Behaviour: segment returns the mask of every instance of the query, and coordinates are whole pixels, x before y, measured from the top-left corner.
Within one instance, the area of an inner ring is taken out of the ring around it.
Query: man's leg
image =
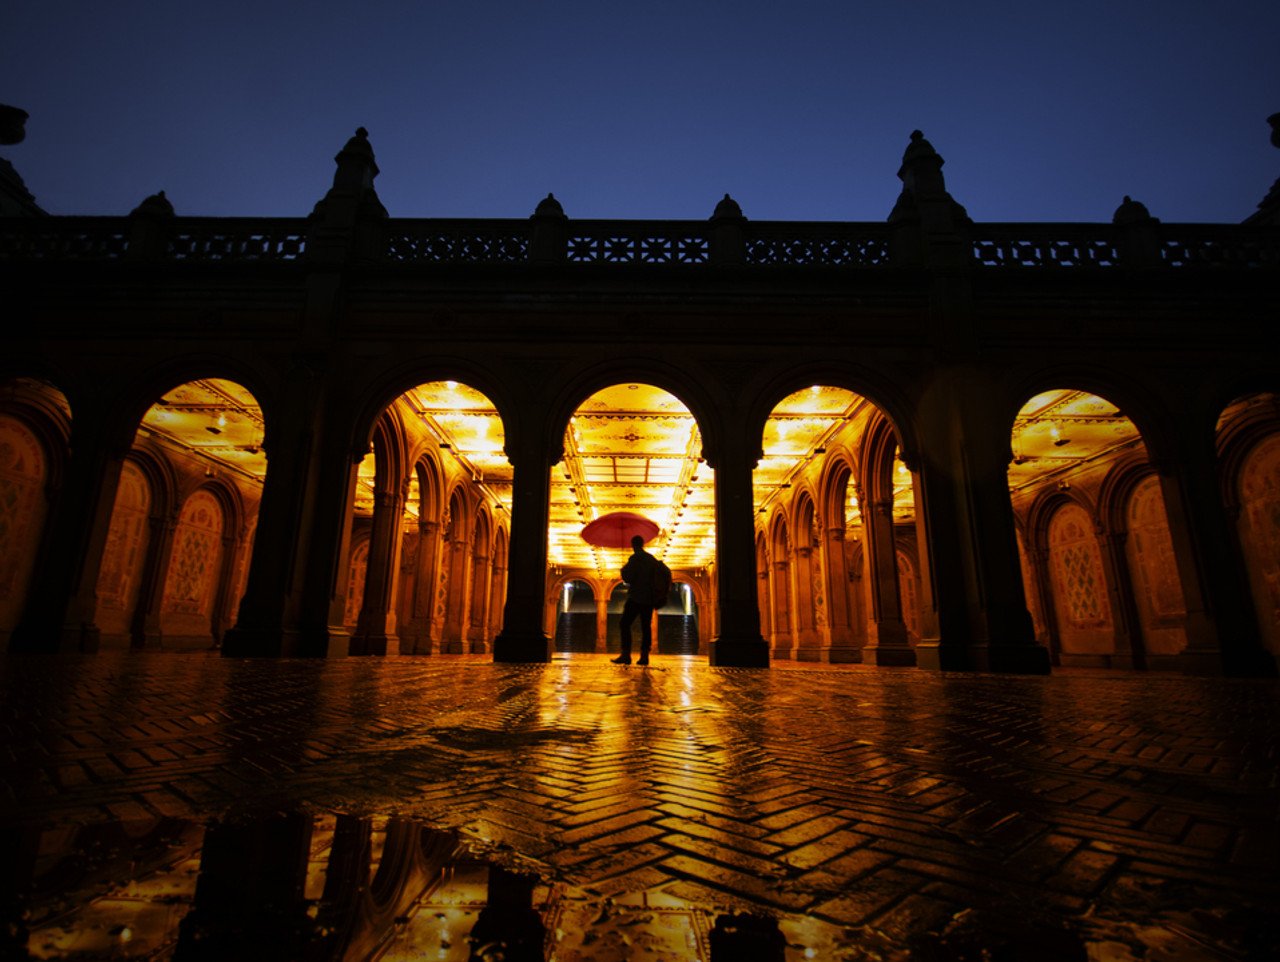
[[[639,664],[648,664],[652,638],[653,606],[644,606],[639,608],[637,615],[641,620],[641,635]]]
[[[636,608],[629,599],[625,604],[620,622],[620,631],[621,653],[617,659],[613,659],[614,663],[621,664],[629,664],[631,660],[631,627],[637,615]]]

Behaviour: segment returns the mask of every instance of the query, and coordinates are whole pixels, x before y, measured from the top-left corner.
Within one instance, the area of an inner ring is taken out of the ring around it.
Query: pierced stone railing
[[[1280,230],[1249,226],[1197,225],[1175,225],[1161,228],[1160,257],[1162,264],[1171,267],[1237,267],[1241,268],[1280,267]]]
[[[41,259],[69,260],[74,259],[112,259],[122,257],[126,251],[129,232],[129,220],[119,217],[25,217],[0,221],[0,259],[18,260]]]
[[[616,264],[706,264],[710,258],[710,227],[704,222],[673,222],[628,220],[620,221],[568,221],[568,242],[566,259],[571,263]]]
[[[983,223],[972,226],[973,259],[976,267],[1059,267],[1066,268],[1113,267],[1120,264],[1115,227],[1104,224],[1045,224]]]
[[[184,218],[176,219],[169,237],[168,258],[187,261],[288,261],[302,259],[305,254],[309,228],[306,218],[274,219],[252,218]]]
[[[890,228],[888,224],[869,223],[798,222],[749,222],[744,226],[746,264],[764,266],[814,266],[859,267],[888,266],[890,259]]]
[[[556,263],[636,266],[742,264],[761,269],[809,267],[876,268],[894,266],[894,225],[875,222],[807,222],[699,221],[390,219],[360,228],[355,240],[365,262],[497,265]],[[1280,269],[1280,230],[1250,225],[1163,224],[1154,222],[1124,226],[1082,223],[1048,224],[982,223],[967,226],[973,268],[1089,269],[1123,267],[1194,269]],[[0,259],[14,261],[141,259],[192,262],[306,262],[316,223],[305,218],[226,218],[50,217],[0,219]]]
[[[398,219],[386,221],[384,255],[387,260],[402,263],[485,263],[496,264],[524,262],[528,256],[530,224],[527,220]]]

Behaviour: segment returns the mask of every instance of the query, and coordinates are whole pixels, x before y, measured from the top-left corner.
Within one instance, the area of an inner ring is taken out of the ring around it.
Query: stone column
[[[607,651],[608,611],[608,598],[596,599],[596,634],[594,646],[594,652],[603,653]]]
[[[478,543],[474,546],[471,563],[472,577],[470,611],[470,623],[468,632],[470,652],[479,654],[488,652],[488,594],[491,580],[490,561],[487,551],[487,546]]]
[[[1114,652],[1110,659],[1110,668],[1145,668],[1140,621],[1125,550],[1127,534],[1120,532],[1097,532],[1105,582],[1107,587],[1109,604],[1113,613]]]
[[[744,444],[730,440],[712,466],[715,470],[717,561],[716,570],[720,605],[718,623],[719,633],[710,644],[710,662],[716,666],[769,667],[769,648],[760,631],[760,618],[756,588],[752,471],[759,456],[758,449],[750,453]]]
[[[77,409],[71,431],[69,460],[64,487],[51,495],[43,550],[37,561],[38,567],[31,581],[23,614],[10,639],[11,652],[97,651],[100,631],[94,620],[97,603],[95,593],[119,480],[133,435],[110,423],[104,405],[86,404]]]
[[[999,432],[1007,426],[988,405],[991,395],[984,384],[974,384],[956,392],[964,426],[960,477],[964,483],[959,503],[972,552],[969,606],[972,637],[970,652],[973,667],[986,671],[1048,674],[1049,668],[1048,652],[1035,640],[1033,623],[1026,604],[1007,474],[1011,453],[1009,437]]]
[[[398,478],[374,478],[377,485],[364,592],[356,630],[351,640],[351,653],[376,655],[399,654],[394,602],[401,552],[403,516],[408,494],[408,482]]]
[[[826,573],[829,605],[830,644],[826,650],[824,660],[832,662],[854,662],[860,660],[854,638],[849,601],[848,584],[849,578],[845,553],[845,528],[841,526],[827,528],[828,561]]]
[[[887,666],[915,666],[915,654],[910,646],[901,607],[901,596],[898,577],[893,519],[893,503],[891,499],[881,499],[863,507],[864,530],[866,537],[872,615],[867,643],[863,650],[863,663]]]
[[[304,895],[313,817],[289,813],[252,822],[215,825],[207,829],[192,909],[179,924],[179,940],[174,956],[175,962],[217,962],[237,958],[304,958],[315,924],[308,914]]]
[[[547,565],[547,534],[549,523],[550,470],[562,452],[540,449],[536,438],[519,445],[509,444],[507,454],[513,465],[513,498],[508,559],[509,580],[501,633],[494,639],[494,660],[501,662],[550,662],[553,651],[553,639],[542,629]]]
[[[268,464],[259,511],[258,527],[246,590],[235,627],[225,636],[222,651],[226,656],[346,656],[350,637],[343,625],[347,560],[358,462],[349,448],[349,424],[333,424],[324,381],[314,358],[298,358],[286,379],[274,418],[267,422],[265,448]]]
[[[1239,568],[1233,537],[1222,498],[1211,437],[1201,441],[1182,434],[1164,440],[1170,457],[1155,459],[1165,504],[1171,538],[1186,607],[1186,647],[1180,659],[1187,674],[1224,674],[1243,677],[1274,677],[1277,672],[1276,659],[1262,647],[1248,581],[1238,576]]]
[[[148,556],[133,618],[133,648],[159,648],[163,643],[161,612],[177,526],[180,514],[180,505],[170,505],[165,516],[149,518],[149,537]]]
[[[429,654],[434,650],[431,620],[435,585],[438,575],[436,561],[438,550],[438,525],[434,522],[419,519],[418,526],[417,556],[408,623],[400,628],[401,638],[409,640],[412,654]]]

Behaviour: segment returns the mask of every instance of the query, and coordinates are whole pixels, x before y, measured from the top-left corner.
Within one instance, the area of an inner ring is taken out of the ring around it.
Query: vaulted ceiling
[[[591,546],[579,536],[585,524],[614,511],[631,511],[656,522],[661,532],[647,547],[674,568],[702,568],[714,563],[715,528],[714,471],[702,460],[702,438],[694,416],[678,398],[660,388],[640,383],[618,383],[583,401],[566,427],[563,459],[551,469],[548,563],[611,574],[623,564],[629,550]],[[1019,412],[1012,432],[1013,462],[1009,469],[1010,486],[1016,492],[1141,442],[1136,426],[1107,400],[1080,391],[1054,390],[1033,397]],[[169,392],[148,410],[139,431],[187,450],[256,484],[266,476],[262,414],[255,398],[242,386],[228,380],[210,379],[186,383]],[[865,398],[841,388],[814,386],[785,397],[769,416],[762,441],[763,455],[753,475],[754,509],[767,512],[799,475],[836,441],[852,444],[875,409]],[[486,396],[462,383],[443,381],[418,385],[401,398],[407,414],[439,447],[441,456],[451,458],[510,516],[513,470],[504,453],[505,433],[500,415]],[[355,506],[358,513],[372,512],[374,459],[369,456],[360,467]],[[908,522],[913,515],[909,473],[895,471],[895,519]],[[415,476],[407,512],[416,517],[418,506]],[[850,500],[846,521],[856,522],[857,504]]]

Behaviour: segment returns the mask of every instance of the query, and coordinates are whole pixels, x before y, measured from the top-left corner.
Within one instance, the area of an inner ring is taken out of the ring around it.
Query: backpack
[[[668,600],[672,584],[672,572],[661,560],[655,559],[651,589],[652,605],[655,609],[665,606]]]

